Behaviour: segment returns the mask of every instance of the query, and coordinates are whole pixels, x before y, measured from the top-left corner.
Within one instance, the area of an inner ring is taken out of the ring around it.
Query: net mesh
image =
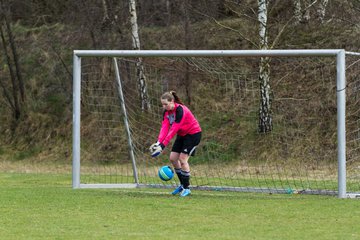
[[[196,151],[196,155],[189,160],[191,168],[191,186],[195,188],[274,192],[300,192],[335,194],[337,190],[337,145],[336,64],[334,58],[324,57],[271,58],[270,86],[271,112],[273,128],[271,132],[265,134],[258,131],[260,98],[259,89],[259,58],[240,58],[232,57],[214,58],[185,57],[181,58],[146,58],[142,59],[146,77],[146,86],[150,109],[142,111],[137,79],[138,71],[136,63],[138,59],[117,59],[133,148],[129,147],[119,92],[112,58],[84,58],[82,62],[81,165],[81,183],[133,183],[134,179],[130,149],[134,153],[139,183],[154,186],[172,187],[178,184],[176,177],[168,182],[161,181],[157,176],[157,170],[163,165],[171,165],[168,158],[171,148],[171,143],[159,158],[151,158],[147,148],[156,141],[160,129],[163,112],[159,97],[166,91],[175,90],[199,121],[203,131],[202,140]],[[347,171],[348,191],[359,191],[359,136],[359,100],[360,78],[356,68],[359,64],[355,58],[348,58],[347,81]]]

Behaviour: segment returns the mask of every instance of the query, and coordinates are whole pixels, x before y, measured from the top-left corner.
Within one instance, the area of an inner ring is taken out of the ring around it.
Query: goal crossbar
[[[336,56],[346,50],[340,49],[301,49],[297,50],[74,50],[74,55],[78,57],[105,57],[103,56],[112,57],[185,57],[183,56],[192,57],[220,57],[218,56],[227,57],[262,57],[281,56],[285,57],[294,56]]]

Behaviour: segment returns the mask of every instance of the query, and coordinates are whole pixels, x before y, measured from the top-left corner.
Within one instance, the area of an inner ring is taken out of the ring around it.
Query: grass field
[[[193,191],[193,196],[184,199],[168,194],[169,190],[155,189],[92,189],[72,190],[70,175],[32,174],[20,174],[0,173],[0,239],[140,239],[299,239],[360,239],[360,201],[353,199],[339,199],[325,196],[260,194]]]

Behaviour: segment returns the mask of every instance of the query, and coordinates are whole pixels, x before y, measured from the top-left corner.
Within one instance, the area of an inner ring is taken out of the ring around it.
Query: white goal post
[[[346,81],[345,77],[346,69],[345,56],[347,52],[343,49],[315,49],[313,50],[74,50],[73,55],[73,149],[73,153],[72,188],[79,188],[96,187],[96,184],[83,184],[80,177],[81,141],[81,109],[82,103],[81,97],[82,59],[90,57],[102,57],[119,58],[128,57],[137,58],[160,57],[259,57],[320,57],[325,56],[334,58],[336,63],[336,67],[337,129],[337,183],[338,185],[337,194],[339,198],[344,198],[351,197],[351,193],[347,193],[346,176],[346,115],[345,111],[346,107]],[[137,187],[141,185],[137,177],[136,163],[132,162],[133,166],[134,182],[120,186],[124,187]],[[116,187],[119,185],[110,183],[106,185],[101,185],[101,187]],[[118,75],[114,81],[118,81],[121,88],[120,77]],[[117,66],[115,59],[115,68]],[[129,142],[130,147],[132,142]],[[124,102],[124,100],[118,102]]]

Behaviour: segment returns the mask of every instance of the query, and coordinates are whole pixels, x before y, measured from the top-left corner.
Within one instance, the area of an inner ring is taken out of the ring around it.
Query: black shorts
[[[175,141],[172,147],[172,152],[182,153],[187,154],[191,156],[194,156],[195,154],[195,150],[197,146],[200,142],[201,138],[201,132],[194,134],[190,135],[190,134],[183,136],[177,136]]]

